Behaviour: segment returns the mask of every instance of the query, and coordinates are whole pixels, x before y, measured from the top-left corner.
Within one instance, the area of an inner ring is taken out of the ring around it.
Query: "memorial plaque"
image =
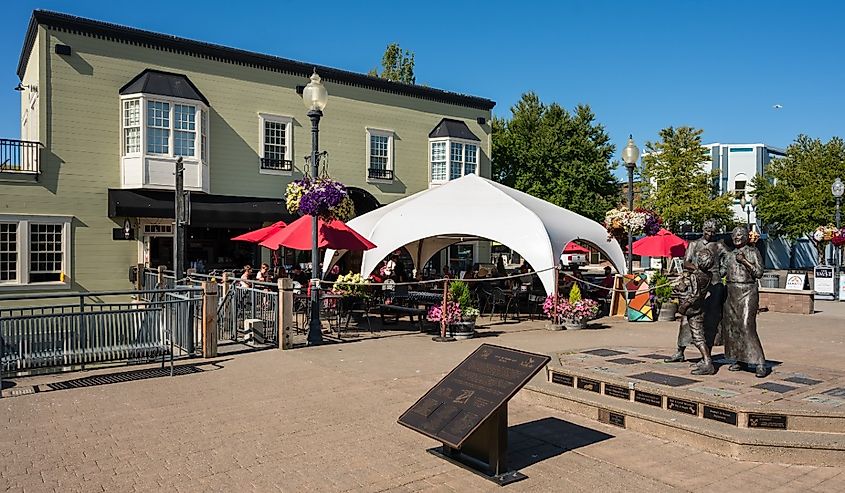
[[[602,348],[600,349],[591,350],[587,351],[583,351],[582,354],[590,354],[596,356],[605,357],[621,355],[628,354],[624,352]]]
[[[467,438],[490,416],[506,403],[539,371],[550,361],[550,357],[489,344],[482,344],[404,413],[399,418],[398,423],[454,448],[459,449]]]
[[[624,357],[621,358],[609,359],[608,362],[616,363],[617,364],[628,365],[642,363],[645,361]]]
[[[626,400],[630,400],[630,389],[626,388],[626,387],[608,384],[606,383],[604,387],[604,394],[609,396],[618,398]]]
[[[838,398],[845,398],[845,388],[836,388],[823,392],[823,394]]]
[[[574,387],[574,378],[573,376],[555,372],[551,372],[551,382],[567,386]]]
[[[705,405],[703,408],[703,418],[709,419],[737,426],[737,413],[733,411],[712,407]]]
[[[804,377],[796,376],[785,378],[783,380],[793,383],[804,385],[814,385],[822,383],[822,381]]]
[[[694,402],[670,397],[667,397],[667,409],[668,409],[692,415],[698,415],[698,404]]]
[[[657,407],[662,407],[662,396],[657,394],[650,393],[641,391],[635,391],[634,396],[634,400],[641,403]]]
[[[578,388],[598,393],[600,390],[600,382],[593,380],[585,378],[579,377],[577,383]]]
[[[787,416],[783,415],[760,414],[750,413],[748,416],[748,428],[786,429],[787,429]]]
[[[629,378],[633,378],[669,386],[674,387],[678,387],[698,382],[700,381],[672,375],[653,372],[646,372],[630,376]]]
[[[603,409],[598,409],[598,420],[603,423],[625,428],[625,416],[622,414]]]
[[[651,354],[639,355],[639,357],[640,357],[658,360],[662,360],[670,358],[670,357],[671,356],[662,354],[650,353]]]
[[[754,388],[775,392],[780,393],[784,393],[799,389],[796,387],[777,383],[773,382],[767,382],[752,386]]]

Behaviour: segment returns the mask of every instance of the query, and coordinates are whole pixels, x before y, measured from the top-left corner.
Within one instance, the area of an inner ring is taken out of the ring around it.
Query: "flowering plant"
[[[838,234],[834,235],[831,240],[832,244],[836,247],[840,247],[845,246],[845,228],[839,230]]]
[[[582,320],[590,320],[596,317],[599,311],[599,306],[596,301],[589,299],[582,299],[574,302],[567,298],[558,296],[556,301],[554,295],[549,295],[546,299],[543,305],[543,311],[549,318],[558,323],[563,320],[571,320],[575,321]]]
[[[824,225],[817,228],[812,235],[814,240],[818,242],[825,241],[832,241],[832,239],[840,234],[840,232],[835,226],[829,225]]]
[[[476,318],[480,316],[480,312],[476,307],[468,307],[462,308],[461,312],[462,320],[467,320]]]
[[[642,208],[637,208],[632,211],[625,207],[621,207],[612,209],[606,213],[604,225],[608,232],[609,238],[617,238],[617,240],[624,236],[629,230],[635,235],[645,234],[650,236],[657,234],[661,227],[662,223],[662,219],[653,211]]]
[[[286,189],[286,206],[290,212],[305,215],[316,215],[326,220],[337,219],[346,220],[354,214],[354,205],[343,183],[326,178],[314,180],[304,178],[291,182]]]
[[[368,294],[369,279],[363,278],[359,273],[347,273],[349,274],[339,276],[333,286],[332,292],[348,297],[366,297]]]
[[[446,309],[444,312],[442,303],[429,308],[427,315],[427,320],[431,322],[440,322],[444,317],[447,324],[455,323],[461,321],[461,310],[460,306],[457,302],[447,301],[446,305]]]

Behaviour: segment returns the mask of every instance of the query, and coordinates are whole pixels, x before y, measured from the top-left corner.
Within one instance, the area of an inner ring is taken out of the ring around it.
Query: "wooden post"
[[[284,350],[288,349],[292,349],[292,339],[293,309],[293,292],[292,279],[288,278],[280,278],[278,281],[278,304],[279,308],[278,321],[278,328],[279,348]]]
[[[202,283],[203,294],[202,339],[202,353],[204,358],[212,358],[217,356],[217,314],[218,296],[216,283],[204,281]]]
[[[145,266],[142,262],[137,265],[137,274],[135,286],[135,289],[139,291],[146,288],[143,286],[145,271]]]
[[[222,295],[225,300],[230,287],[229,284],[229,272],[225,271],[224,270],[222,277]]]
[[[160,265],[158,268],[157,279],[157,283],[154,289],[161,289],[164,285],[164,278],[165,266]]]

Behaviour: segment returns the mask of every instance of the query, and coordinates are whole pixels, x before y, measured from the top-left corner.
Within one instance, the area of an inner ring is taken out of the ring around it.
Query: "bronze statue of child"
[[[713,255],[709,250],[703,249],[696,254],[695,270],[685,272],[680,281],[676,286],[674,290],[679,299],[679,305],[678,312],[685,317],[681,319],[681,324],[687,324],[691,334],[691,341],[695,347],[699,349],[703,359],[698,364],[694,365],[691,374],[696,375],[711,375],[716,373],[713,365],[710,348],[705,340],[704,321],[704,302],[708,294],[708,288],[710,284],[713,266]]]

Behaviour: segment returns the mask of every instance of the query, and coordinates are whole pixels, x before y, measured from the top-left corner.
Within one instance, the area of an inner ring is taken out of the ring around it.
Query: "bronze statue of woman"
[[[745,369],[747,365],[754,365],[756,376],[763,379],[768,373],[764,353],[757,333],[756,320],[759,303],[758,280],[763,274],[763,259],[758,249],[748,244],[748,230],[744,227],[737,227],[731,232],[735,249],[727,254],[726,273],[727,295],[722,318],[722,333],[726,358],[734,361],[729,370],[736,371]]]

